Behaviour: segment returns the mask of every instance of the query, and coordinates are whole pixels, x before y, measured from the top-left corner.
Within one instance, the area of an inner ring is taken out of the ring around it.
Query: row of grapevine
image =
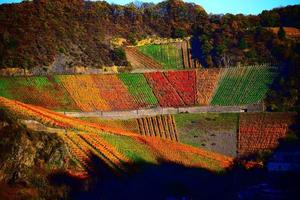
[[[89,154],[88,154],[77,144],[66,135],[68,134],[62,133],[57,134],[59,135],[68,147],[70,153],[74,159],[75,159],[82,169],[83,170],[92,171],[92,169],[90,166],[91,161],[90,158]]]
[[[127,89],[123,82],[115,75],[105,75],[107,76],[99,75],[91,75],[95,85],[99,90],[99,93],[105,102],[106,101],[111,110],[132,110],[137,108],[137,107],[132,96],[129,94]]]
[[[124,130],[129,131],[135,133],[139,133],[139,128],[136,119],[106,119],[94,117],[89,117],[85,118],[81,118],[81,120],[94,123],[103,126],[107,126],[116,128],[120,130]]]
[[[131,163],[131,161],[123,155],[117,151],[114,147],[109,144],[98,134],[89,133],[87,134],[83,133],[78,135],[79,136],[88,144],[93,148],[95,153],[93,154],[100,156],[106,163],[114,169],[118,169],[120,170],[127,171],[126,167],[122,165],[125,163],[127,164]]]
[[[159,72],[154,72],[152,73],[146,73],[145,76],[149,84],[152,88],[157,99],[158,99],[160,106],[165,107],[180,107],[185,105],[182,99],[174,88],[168,80],[164,75],[163,73]]]
[[[276,75],[276,69],[270,67],[264,66],[252,66],[248,67],[244,67],[230,68],[224,69],[221,80],[219,82],[218,87],[214,96],[211,102],[212,105],[222,105],[226,106],[233,105],[244,105],[257,103],[262,100],[265,96],[269,88],[269,86],[273,81]]]
[[[150,57],[140,52],[137,48],[133,47],[129,47],[125,48],[125,51],[127,59],[131,64],[131,66],[135,69],[140,69],[138,68],[147,69],[158,69],[162,68],[162,66],[161,64]]]
[[[150,117],[138,118],[137,121],[139,127],[139,131],[141,135],[156,137],[160,137],[166,139],[175,140],[173,141],[178,141],[178,135],[174,118],[172,115],[158,115],[160,116]]]
[[[155,60],[161,64],[162,64],[163,68],[166,69],[174,69],[183,68],[183,64],[181,50],[182,49],[178,48],[180,44],[175,43],[172,43],[168,44],[163,44],[159,45],[155,44],[146,45],[138,47],[139,51]]]
[[[69,96],[66,90],[60,84],[57,80],[51,77],[0,77],[0,96],[6,97],[6,98],[18,100],[23,102],[42,106],[51,109],[57,110],[62,109],[77,110],[79,109],[73,101]]]
[[[185,41],[180,43],[180,46],[182,54],[182,58],[183,66],[185,69],[196,68],[200,68],[201,66],[200,62],[196,59],[193,58],[192,53],[192,48],[190,46],[190,41]]]
[[[124,73],[116,75],[63,75],[44,77],[0,77],[0,96],[21,101],[22,102],[40,106],[54,110],[80,110],[88,112],[95,111],[114,111],[131,110],[161,106],[162,107],[181,107],[199,105],[220,105],[225,106],[254,104],[260,102],[265,96],[269,87],[277,73],[274,68],[263,66],[254,66],[250,67],[244,67],[220,69],[211,69],[189,70],[158,72],[144,73],[145,74]]]
[[[246,113],[240,115],[239,129],[238,136],[238,155],[243,156],[258,152],[264,150],[270,150],[276,148],[279,143],[279,139],[285,138],[288,130],[288,127],[292,124],[295,113]]]
[[[104,162],[110,168],[118,172],[122,171],[126,171],[124,165],[123,167],[121,161],[126,162],[129,160],[122,155],[121,155],[103,140],[99,138],[97,134],[81,133],[77,133],[70,131],[66,132],[68,133],[63,134],[63,133],[59,134],[69,147],[71,153],[80,164],[88,170],[91,171],[95,170],[96,164],[92,162],[95,161],[94,156],[98,158]]]
[[[157,137],[147,137],[134,133],[111,127],[105,127],[98,124],[92,123],[69,117],[63,115],[46,109],[44,108],[30,105],[0,97],[0,107],[5,109],[12,114],[23,119],[33,119],[47,126],[54,126],[66,130],[65,137],[64,138],[68,137],[73,143],[69,144],[75,144],[81,151],[75,149],[76,146],[72,145],[74,155],[78,152],[78,161],[84,162],[87,158],[85,154],[88,156],[95,155],[106,163],[110,167],[119,171],[124,171],[122,163],[130,163],[128,156],[124,157],[114,147],[111,142],[103,141],[94,135],[90,137],[82,134],[99,134],[109,138],[111,134],[123,138],[129,138],[138,143],[145,146],[145,150],[149,151],[155,156],[156,160],[164,160],[168,162],[174,162],[179,163],[185,166],[204,167],[213,170],[219,170],[230,166],[232,162],[232,158],[185,145],[169,140],[162,140]],[[210,163],[214,163],[214,165],[210,167]],[[117,142],[119,141],[112,140],[112,142]]]
[[[172,43],[166,44],[150,44],[138,47],[138,50],[143,54],[150,57],[162,65],[164,69],[183,69],[200,68],[200,64],[197,60],[193,58],[192,54],[192,50],[190,45],[190,41],[185,41],[183,42]],[[134,65],[136,65],[135,60],[129,59],[129,63],[130,62]],[[129,51],[128,53],[128,57],[131,55]],[[148,67],[143,67],[146,68]]]
[[[128,89],[129,93],[133,96],[135,102],[140,108],[145,107],[149,107],[154,106],[158,104],[158,102],[155,96],[154,95],[152,90],[148,83],[143,74],[136,74],[122,73],[124,74],[119,74],[119,78],[121,79]]]
[[[192,106],[196,104],[196,81],[197,83],[196,76],[196,71],[192,70],[188,70],[190,71],[181,71],[177,72],[173,71],[169,71],[164,73],[166,77],[171,84],[178,93],[179,95],[187,106]]]
[[[197,103],[200,105],[209,105],[210,102],[217,86],[221,73],[222,70],[220,69],[202,69],[198,71],[197,72]]]
[[[91,76],[87,75],[82,75],[78,76],[74,75],[70,75],[66,76],[58,76],[59,79],[64,87],[65,87],[69,94],[76,103],[79,108],[83,111],[89,112],[92,111],[101,110],[105,111],[109,110],[109,106],[107,102],[103,99],[99,92],[99,89],[95,86],[94,81]]]

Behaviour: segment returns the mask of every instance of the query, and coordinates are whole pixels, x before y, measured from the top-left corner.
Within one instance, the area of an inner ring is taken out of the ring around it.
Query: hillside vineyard
[[[232,106],[239,105],[245,105],[258,103],[265,98],[269,86],[273,81],[277,74],[276,69],[268,66],[250,66],[246,67],[213,69],[197,69],[162,72],[162,71],[146,73],[124,73],[116,75],[65,75],[43,76],[21,77],[0,77],[0,96],[43,107],[54,110],[58,110],[73,111],[78,110],[87,112],[96,111],[119,111],[158,107],[186,107],[208,105]]]

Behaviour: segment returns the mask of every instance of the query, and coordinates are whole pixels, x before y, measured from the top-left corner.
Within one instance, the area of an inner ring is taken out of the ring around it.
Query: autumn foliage
[[[97,124],[83,121],[65,116],[46,109],[10,100],[0,97],[0,106],[20,118],[29,119],[33,119],[41,123],[51,127],[56,127],[58,132],[67,142],[76,159],[81,162],[83,167],[87,161],[86,160],[89,156],[89,152],[97,156],[105,162],[110,167],[118,172],[126,170],[122,163],[130,163],[131,161],[123,155],[116,151],[114,147],[97,136],[104,134],[112,134],[120,136],[125,136],[133,139],[137,142],[148,147],[149,150],[155,155],[158,160],[163,159],[171,162],[175,162],[187,166],[203,167],[212,170],[218,170],[232,165],[232,158],[185,145],[175,142],[154,137],[143,136],[129,131],[120,130],[115,128],[107,127]],[[97,134],[95,135],[87,136],[82,134]],[[208,165],[210,162],[214,163],[213,166]],[[209,161],[207,164],[207,158]]]
[[[240,115],[240,122],[238,136],[238,156],[245,156],[257,153],[260,151],[271,150],[277,147],[279,143],[279,140],[285,138],[287,135],[288,127],[292,124],[295,113],[245,113]]]
[[[154,91],[154,93],[159,102],[159,104],[163,107],[180,107],[185,105],[184,102],[170,82],[168,80],[164,74],[160,72],[153,72],[151,73],[146,73],[145,76],[147,78],[148,82]]]

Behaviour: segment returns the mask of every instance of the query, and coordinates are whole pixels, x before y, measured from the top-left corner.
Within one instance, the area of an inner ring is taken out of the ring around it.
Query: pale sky
[[[269,10],[273,8],[278,7],[290,5],[296,5],[296,4],[300,5],[300,0],[184,0],[187,2],[192,2],[201,5],[208,13],[219,14],[224,14],[229,13],[236,14],[240,13],[247,14],[258,14],[262,12],[264,10]],[[123,5],[133,1],[135,0],[106,0],[110,3],[120,4]],[[12,3],[21,2],[21,0],[0,0],[0,3]],[[140,0],[143,2],[152,2],[157,3],[162,1],[160,0]]]

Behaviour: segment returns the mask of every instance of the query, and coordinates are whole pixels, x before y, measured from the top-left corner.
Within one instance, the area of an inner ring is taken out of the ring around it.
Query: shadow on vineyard
[[[201,49],[201,43],[198,36],[197,35],[193,35],[190,40],[191,46],[191,54],[192,58],[201,62],[202,64],[203,62],[203,60],[201,60],[201,51],[198,50]]]
[[[98,157],[94,156],[92,165],[95,166],[94,171],[89,173],[89,178],[85,179],[81,179],[75,178],[63,173],[54,174],[50,178],[52,184],[59,185],[67,185],[70,189],[70,199],[169,199],[262,199],[272,199],[273,195],[277,195],[278,199],[294,199],[299,193],[295,187],[299,184],[299,177],[292,175],[284,175],[276,176],[268,174],[264,169],[257,169],[247,170],[239,166],[234,167],[228,171],[219,173],[215,173],[202,169],[185,167],[179,164],[163,162],[159,165],[155,165],[142,162],[137,164],[133,170],[131,167],[131,172],[118,175],[107,168]],[[269,191],[264,196],[261,192],[261,187]],[[289,190],[284,190],[289,187]]]

